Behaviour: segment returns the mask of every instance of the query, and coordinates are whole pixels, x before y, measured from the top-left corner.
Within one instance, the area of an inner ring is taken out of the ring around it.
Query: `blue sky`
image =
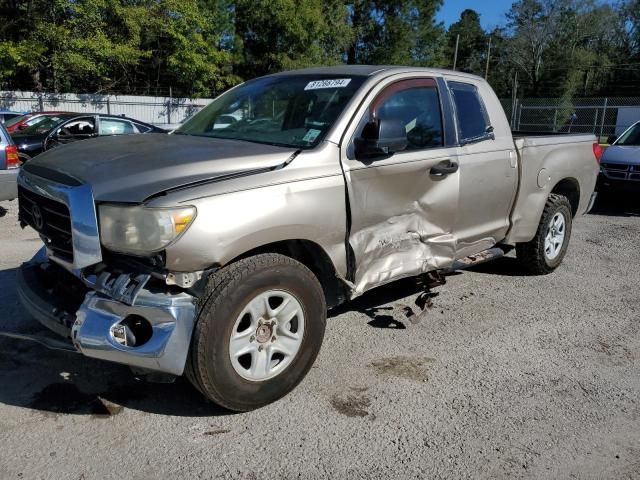
[[[510,8],[514,0],[444,0],[444,5],[438,13],[437,19],[444,22],[446,27],[458,20],[462,11],[468,8],[474,10],[480,14],[482,27],[486,30],[490,30],[497,26],[503,25],[505,21],[504,15]]]

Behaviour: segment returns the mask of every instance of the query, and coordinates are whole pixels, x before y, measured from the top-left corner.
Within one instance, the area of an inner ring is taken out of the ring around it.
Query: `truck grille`
[[[18,190],[19,210],[19,219],[37,231],[43,239],[47,247],[59,258],[73,264],[73,250],[70,215],[68,207],[64,204],[35,193],[20,186]]]
[[[606,177],[613,179],[626,180],[632,180],[636,181],[640,180],[640,165],[633,165],[613,163],[606,162],[601,164],[602,171]]]

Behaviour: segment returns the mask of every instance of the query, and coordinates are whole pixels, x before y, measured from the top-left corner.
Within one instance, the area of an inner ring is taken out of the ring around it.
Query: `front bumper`
[[[608,178],[601,173],[598,177],[596,188],[596,190],[600,192],[605,191],[625,193],[637,193],[640,189],[640,181],[636,180],[616,179]]]
[[[45,252],[41,251],[29,262],[22,265],[17,273],[17,287],[20,300],[28,312],[47,328],[67,338],[79,352],[86,356],[128,365],[134,367],[178,375],[183,373],[192,335],[195,313],[195,297],[182,292],[153,291],[147,288],[141,288],[130,305],[88,288],[76,277],[63,279],[66,283],[75,282],[87,291],[77,310],[73,311],[77,305],[51,287],[44,277],[48,268],[62,268],[48,263]],[[114,329],[131,318],[141,318],[151,326],[151,336],[140,346],[129,346],[121,344],[114,335]],[[69,273],[61,269],[60,275]]]

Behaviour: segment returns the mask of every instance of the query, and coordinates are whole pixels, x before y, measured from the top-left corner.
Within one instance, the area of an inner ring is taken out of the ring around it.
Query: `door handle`
[[[449,160],[445,160],[433,166],[430,170],[431,175],[440,177],[448,175],[457,172],[459,166],[456,162]]]

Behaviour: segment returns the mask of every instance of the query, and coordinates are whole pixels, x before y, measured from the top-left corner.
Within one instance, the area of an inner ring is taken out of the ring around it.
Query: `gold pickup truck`
[[[18,273],[18,291],[25,308],[38,320],[67,339],[69,347],[89,357],[124,363],[140,370],[185,375],[208,398],[231,410],[246,411],[275,401],[293,389],[311,368],[323,341],[327,309],[396,279],[461,268],[515,249],[524,271],[546,275],[560,265],[569,243],[572,221],[592,206],[601,150],[592,135],[530,135],[512,132],[496,95],[482,78],[456,72],[410,67],[338,66],[280,73],[248,81],[223,94],[172,133],[103,138],[53,148],[24,165],[18,179],[20,221],[38,231],[45,245]]]

